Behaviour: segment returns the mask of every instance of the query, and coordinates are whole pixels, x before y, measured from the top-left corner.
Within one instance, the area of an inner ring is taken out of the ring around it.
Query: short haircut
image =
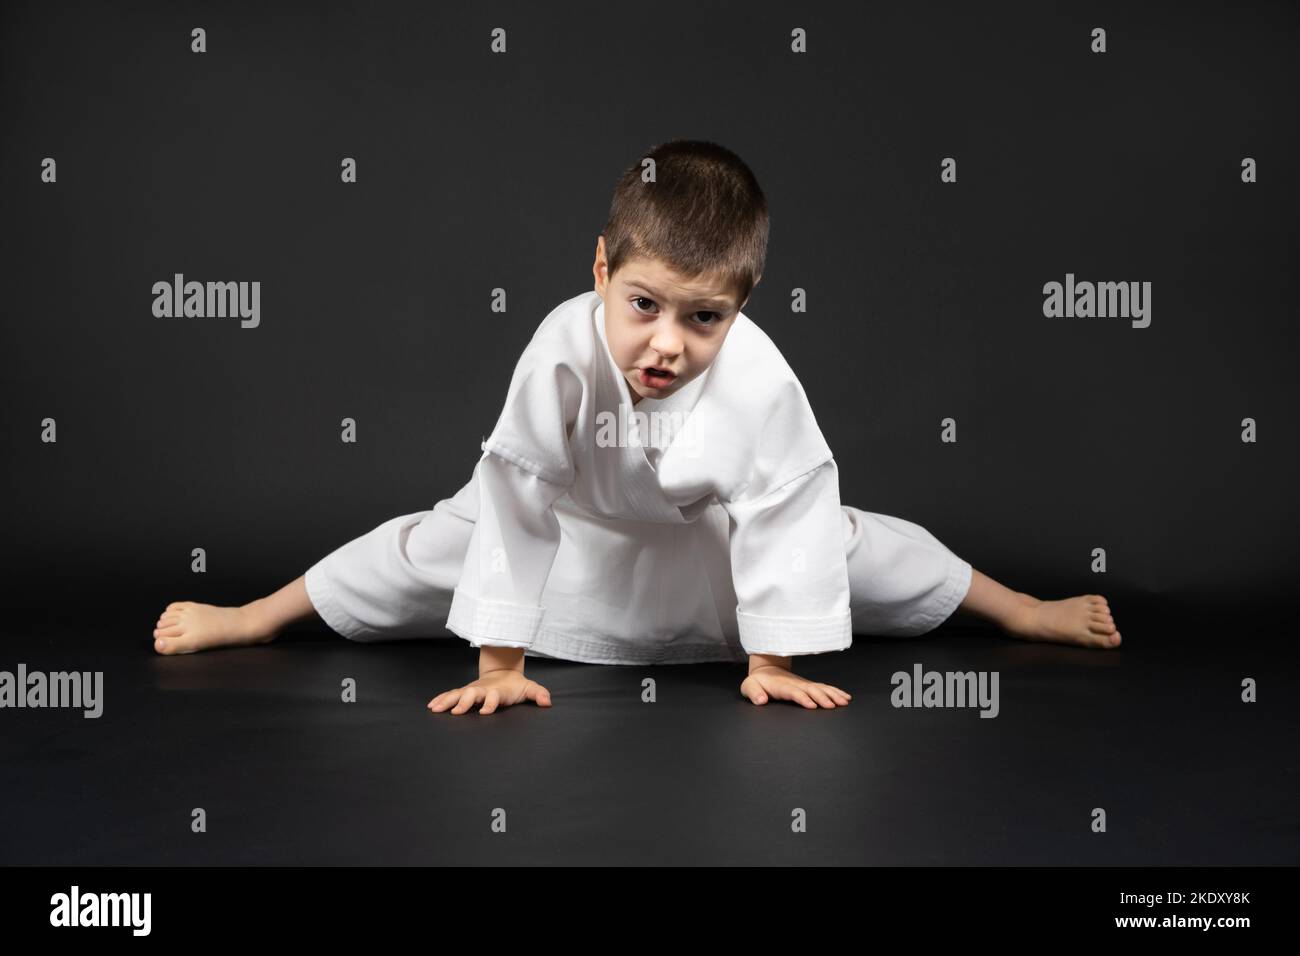
[[[696,140],[676,140],[659,144],[622,174],[615,188],[604,233],[609,276],[635,259],[659,260],[691,281],[705,275],[717,277],[737,294],[736,305],[746,302],[764,268],[769,226],[767,202],[754,174],[736,154],[715,143]],[[646,158],[654,159],[655,181],[643,182],[643,164]]]

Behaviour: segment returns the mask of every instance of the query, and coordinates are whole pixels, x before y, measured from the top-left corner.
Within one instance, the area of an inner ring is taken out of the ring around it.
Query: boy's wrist
[[[490,671],[512,670],[522,673],[524,669],[525,648],[492,646],[480,646],[479,677],[483,676]]]
[[[756,669],[767,667],[779,667],[785,670],[791,670],[793,658],[766,654],[750,654],[748,672],[752,674]]]

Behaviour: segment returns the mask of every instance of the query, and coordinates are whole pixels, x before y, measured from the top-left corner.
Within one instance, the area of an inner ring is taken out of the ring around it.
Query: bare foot
[[[1021,615],[1005,628],[1011,635],[1027,639],[1070,644],[1103,649],[1113,649],[1120,645],[1121,637],[1115,625],[1105,598],[1099,595],[1085,595],[1059,600],[1043,601],[1027,595]]]
[[[192,602],[176,602],[167,606],[158,621],[154,633],[154,650],[161,655],[183,654],[226,646],[240,646],[266,643],[274,639],[279,630],[269,626],[252,605],[240,607],[222,607]]]

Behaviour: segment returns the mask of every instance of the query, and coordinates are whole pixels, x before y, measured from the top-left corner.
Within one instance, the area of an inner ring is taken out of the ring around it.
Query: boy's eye
[[[699,325],[710,326],[720,320],[720,316],[718,313],[709,311],[695,313],[696,317],[704,316],[711,317],[711,321],[699,321]],[[636,308],[640,311],[640,306],[635,304],[643,302],[654,304],[648,297],[638,296],[631,300]]]

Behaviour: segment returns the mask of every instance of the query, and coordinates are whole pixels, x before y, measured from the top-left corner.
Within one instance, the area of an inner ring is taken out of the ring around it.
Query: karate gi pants
[[[413,638],[459,638],[445,626],[478,512],[478,486],[473,478],[454,496],[437,502],[432,509],[394,517],[325,556],[306,571],[304,584],[316,611],[331,629],[349,639],[363,642]],[[973,569],[921,526],[900,518],[842,506],[853,635],[907,637],[930,632],[950,616],[968,593]],[[630,654],[565,639],[566,649],[583,648],[577,653],[548,653],[530,648],[526,655],[601,663],[665,663],[747,659],[736,637],[733,593],[730,609],[718,606],[718,623],[730,635],[711,644],[694,643],[663,655],[629,645]],[[728,560],[725,524],[720,531],[706,532],[719,560]],[[697,608],[714,597],[697,595],[674,595],[665,599]],[[565,622],[548,608],[541,627],[563,629]],[[581,546],[564,539],[560,548]],[[563,529],[566,522],[556,505]],[[698,586],[709,590],[707,579]]]

